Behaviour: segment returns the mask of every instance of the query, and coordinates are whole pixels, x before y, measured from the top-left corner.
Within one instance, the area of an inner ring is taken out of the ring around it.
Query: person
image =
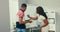
[[[21,9],[18,11],[17,15],[19,19],[18,23],[17,21],[16,24],[16,29],[17,27],[16,32],[27,32],[25,31],[26,27],[25,24],[27,23],[31,23],[33,21],[29,20],[25,20],[23,19],[24,17],[24,13],[27,7],[27,5],[25,3],[21,5]]]
[[[47,26],[49,22],[48,22],[47,18],[48,19],[47,15],[46,14],[41,6],[37,7],[36,10],[37,16],[36,17],[32,17],[29,15],[27,15],[30,19],[37,20],[40,22],[41,22],[41,24],[38,28],[38,30],[41,30],[42,28]],[[42,24],[42,20],[43,22],[45,24]]]

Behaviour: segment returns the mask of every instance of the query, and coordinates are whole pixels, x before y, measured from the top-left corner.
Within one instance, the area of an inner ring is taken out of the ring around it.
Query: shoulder
[[[40,16],[41,19],[45,19],[45,17],[41,15]]]
[[[20,9],[17,14],[19,17],[23,17],[24,15],[24,14]]]
[[[24,13],[20,10],[18,12]]]
[[[18,14],[25,14],[20,10],[19,9]]]

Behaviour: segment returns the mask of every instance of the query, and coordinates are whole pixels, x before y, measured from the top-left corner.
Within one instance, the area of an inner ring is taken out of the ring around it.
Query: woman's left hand
[[[40,31],[42,28],[43,27],[39,27],[38,30]]]
[[[26,16],[30,18],[30,15],[28,15]]]

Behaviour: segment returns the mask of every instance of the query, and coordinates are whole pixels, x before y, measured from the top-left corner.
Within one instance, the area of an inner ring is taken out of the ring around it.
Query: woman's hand
[[[30,18],[30,15],[28,15],[26,16]]]
[[[30,23],[33,21],[29,19],[30,20],[25,20],[25,22]]]
[[[39,27],[38,30],[41,31],[42,27]]]
[[[37,20],[38,18],[38,16],[34,17],[32,17],[29,15],[26,16],[30,18],[30,19]]]
[[[33,20],[29,19],[29,23],[32,23],[32,21]]]

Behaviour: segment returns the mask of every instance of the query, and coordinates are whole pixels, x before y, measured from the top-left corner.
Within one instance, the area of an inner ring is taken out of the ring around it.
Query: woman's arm
[[[31,20],[27,20],[23,21],[23,18],[19,18],[19,24],[24,24],[33,22]]]
[[[27,15],[30,19],[37,20],[38,18],[38,16],[34,17],[32,17],[28,15]]]
[[[42,20],[44,21],[44,24],[40,27],[44,27],[47,26],[49,24],[47,19]]]
[[[40,26],[39,30],[44,27],[46,27],[49,23],[47,19],[42,20],[44,21],[44,24],[41,26]]]

